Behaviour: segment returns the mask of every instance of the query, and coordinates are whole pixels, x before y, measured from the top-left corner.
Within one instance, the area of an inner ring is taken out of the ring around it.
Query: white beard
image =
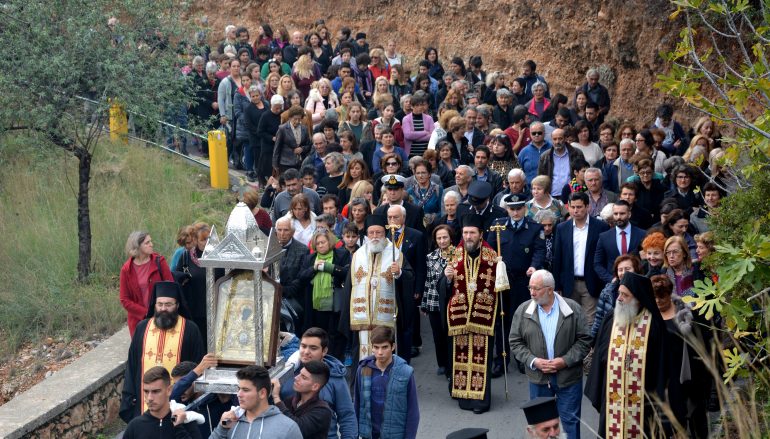
[[[640,309],[640,305],[638,300],[635,297],[630,303],[624,304],[617,300],[614,310],[614,322],[621,327],[627,327],[637,316]]]
[[[381,238],[371,239],[367,238],[367,245],[369,249],[372,253],[378,254],[382,252],[386,248],[387,244],[387,240],[385,238]]]

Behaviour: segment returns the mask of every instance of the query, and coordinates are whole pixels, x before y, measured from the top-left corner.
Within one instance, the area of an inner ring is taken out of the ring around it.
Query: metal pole
[[[505,398],[507,402],[509,396],[507,376],[507,354],[505,350],[505,339],[502,340],[502,351],[504,375],[505,393]],[[496,233],[497,251],[498,256],[501,256],[500,237],[500,232],[507,227],[503,224],[498,224],[490,227],[489,231],[493,231]],[[500,307],[500,319],[501,335],[505,338],[504,319],[504,305],[502,292],[499,292],[498,295]]]

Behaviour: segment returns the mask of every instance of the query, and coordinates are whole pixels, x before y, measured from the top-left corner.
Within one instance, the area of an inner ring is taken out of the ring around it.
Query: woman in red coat
[[[127,319],[131,337],[138,322],[144,318],[147,313],[149,298],[155,283],[162,280],[173,281],[174,279],[165,258],[161,255],[153,251],[153,245],[151,237],[146,231],[135,231],[129,235],[126,245],[126,251],[128,259],[123,266],[120,275],[120,302],[127,311]]]

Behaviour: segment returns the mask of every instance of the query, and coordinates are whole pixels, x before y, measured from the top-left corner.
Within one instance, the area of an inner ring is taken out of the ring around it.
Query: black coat
[[[507,212],[502,208],[493,204],[491,197],[485,209],[480,214],[483,218],[484,233],[486,233],[491,225],[498,219],[503,218],[507,220],[508,216]],[[470,213],[476,213],[472,206],[466,201],[458,205],[456,216],[461,220],[464,215]],[[495,251],[496,247],[494,247]]]
[[[129,439],[162,438],[168,438],[183,439],[188,438],[193,439],[197,439],[202,437],[196,423],[190,423],[174,426],[171,418],[172,414],[171,411],[161,420],[151,415],[149,411],[130,421],[122,437]]]
[[[461,144],[458,146],[453,136],[452,135],[448,135],[441,140],[445,140],[452,145],[452,158],[457,160],[462,164],[473,166],[474,162],[474,158],[473,154],[468,151],[468,140],[463,136],[460,140]]]
[[[492,194],[489,199],[494,199],[495,195],[503,190],[503,177],[498,173],[491,168],[487,168],[486,172],[487,176],[487,181],[492,187]],[[478,174],[476,174],[472,179],[477,180]]]
[[[282,289],[282,296],[289,301],[301,317],[304,309],[303,296],[304,289],[299,273],[305,265],[305,259],[309,257],[309,248],[293,238],[290,243],[284,248],[286,252],[280,262],[280,282]]]
[[[273,151],[272,162],[273,168],[278,169],[282,167],[295,167],[299,168],[302,162],[302,157],[306,156],[310,151],[311,145],[311,139],[307,128],[303,123],[298,126],[301,132],[299,144],[295,138],[289,121],[279,127],[275,135],[276,137]],[[297,155],[293,150],[298,147],[302,148],[301,156]]]
[[[555,290],[560,292],[563,297],[571,298],[574,284],[574,257],[573,236],[574,220],[570,220],[557,225],[555,232],[553,266],[553,271],[555,279]],[[589,218],[588,231],[584,259],[584,278],[588,292],[593,297],[599,297],[604,284],[594,270],[595,249],[601,233],[609,229],[607,223],[595,218]]]
[[[294,421],[298,426],[302,435],[303,439],[326,439],[329,432],[329,426],[331,422],[332,412],[327,403],[316,396],[307,401],[304,404],[297,406],[301,396],[296,395],[291,398],[276,403],[276,407],[280,409],[282,413]]]
[[[506,224],[506,230],[501,232],[500,237],[501,255],[505,263],[509,279],[525,277],[529,267],[542,270],[545,260],[545,243],[541,236],[542,226],[528,218],[524,218],[524,224],[520,229],[514,232],[510,224],[510,217],[498,219],[495,224]],[[496,233],[490,232],[488,236],[488,243],[497,252],[497,238]]]
[[[422,296],[424,289],[426,274],[427,271],[426,262],[425,238],[423,233],[413,228],[405,227],[403,232],[405,235],[400,249],[408,262],[415,272],[415,294]]]

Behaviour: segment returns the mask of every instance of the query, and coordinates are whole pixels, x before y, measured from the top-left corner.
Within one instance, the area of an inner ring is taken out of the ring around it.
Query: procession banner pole
[[[385,226],[391,232],[392,248],[392,256],[393,262],[396,262],[396,244],[395,235],[396,231],[401,227],[393,224],[389,224]],[[398,311],[397,300],[396,302],[396,306],[394,306],[394,316],[393,314],[394,322],[394,334],[398,342],[397,333],[397,317]],[[395,350],[397,354],[398,352],[399,346],[397,341]],[[394,286],[394,292],[395,290],[395,277],[393,278]],[[406,303],[405,306],[409,306]],[[391,273],[392,277],[394,275]]]
[[[497,252],[498,257],[497,264],[498,272],[496,278],[503,283],[496,282],[496,290],[498,294],[500,309],[500,325],[501,329],[500,333],[504,337],[506,336],[504,328],[504,315],[505,317],[502,289],[497,288],[500,284],[503,287],[509,288],[506,269],[501,255],[500,238],[501,231],[506,229],[506,224],[497,224],[490,227],[489,231],[492,231],[496,233]],[[505,338],[502,341],[502,351],[505,389],[505,399],[508,400],[509,396],[507,374],[507,354],[505,350]]]

